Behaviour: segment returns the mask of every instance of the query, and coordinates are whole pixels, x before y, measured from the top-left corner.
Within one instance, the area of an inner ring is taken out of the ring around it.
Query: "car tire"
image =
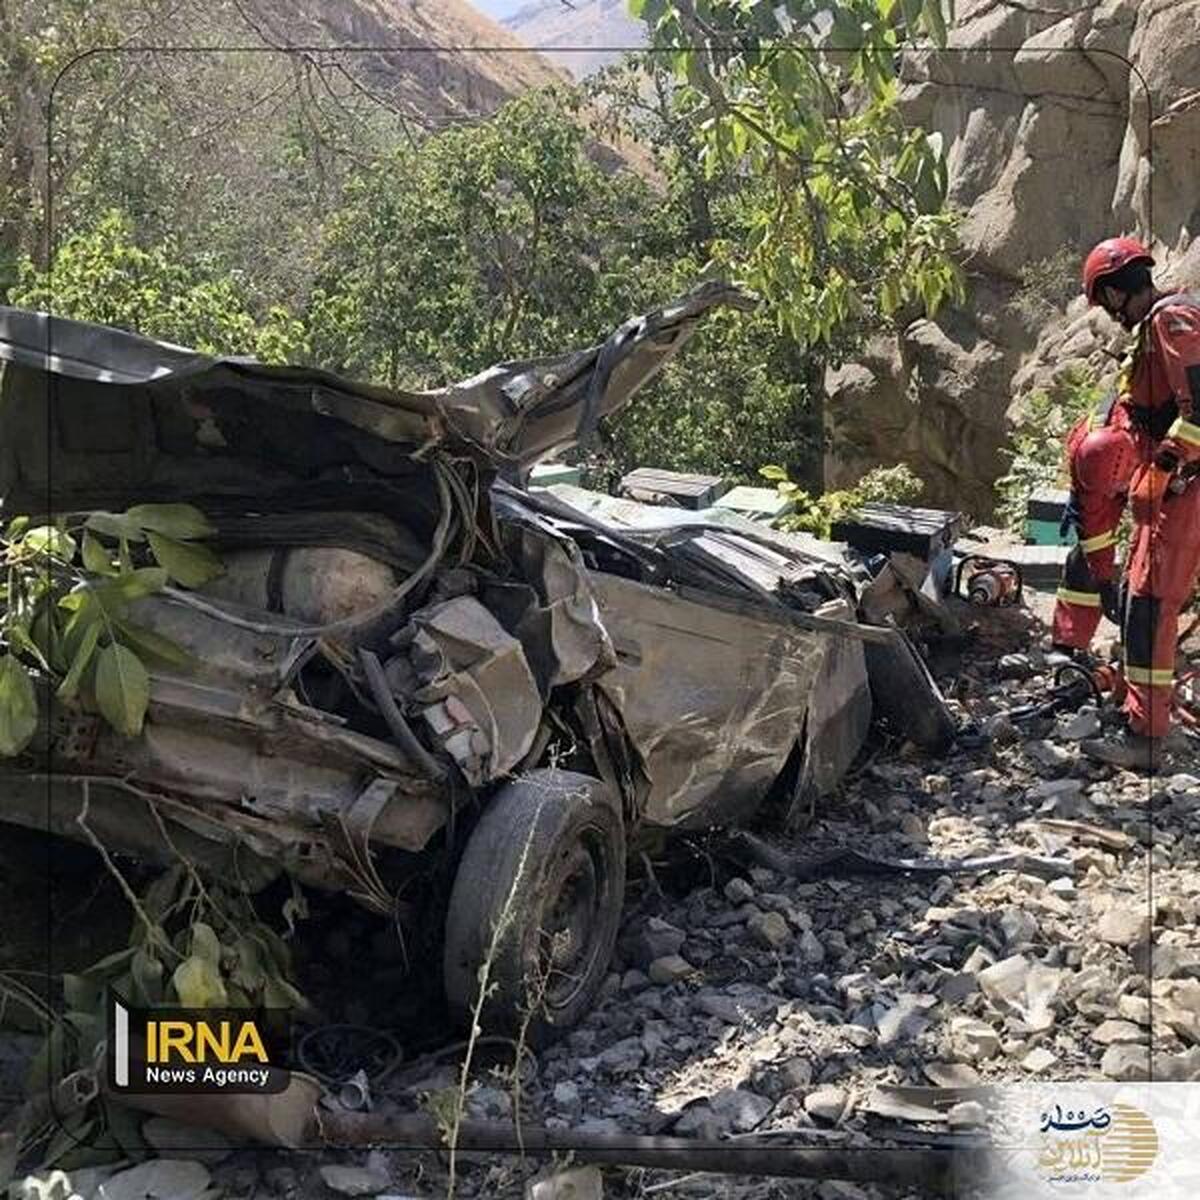
[[[907,738],[920,748],[933,753],[943,753],[955,741],[958,726],[929,670],[909,638],[901,630],[893,630],[895,637],[887,644],[865,643],[868,678],[876,712],[894,732]]]
[[[626,847],[619,804],[602,781],[573,771],[536,770],[504,786],[490,799],[469,838],[453,883],[446,922],[444,950],[444,985],[451,1014],[462,1024],[471,1025],[485,963],[489,991],[481,1012],[481,1025],[487,1032],[524,1037],[534,1048],[547,1045],[572,1027],[590,1008],[607,973],[620,921],[624,894]]]

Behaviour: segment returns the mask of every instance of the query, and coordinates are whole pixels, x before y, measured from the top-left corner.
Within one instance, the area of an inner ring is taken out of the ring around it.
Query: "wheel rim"
[[[604,840],[598,829],[585,829],[554,858],[546,877],[546,891],[531,950],[535,970],[529,986],[533,999],[550,1019],[559,1011],[569,1006],[586,984],[602,949],[600,932],[612,875]]]

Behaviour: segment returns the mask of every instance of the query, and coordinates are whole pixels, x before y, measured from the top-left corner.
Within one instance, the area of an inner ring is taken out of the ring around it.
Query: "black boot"
[[[1162,756],[1162,739],[1138,734],[1125,725],[1103,737],[1084,740],[1080,745],[1081,752],[1094,760],[1127,770],[1149,773],[1160,767]]]

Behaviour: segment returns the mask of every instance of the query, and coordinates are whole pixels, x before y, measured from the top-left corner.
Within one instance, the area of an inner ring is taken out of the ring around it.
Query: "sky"
[[[503,19],[527,4],[530,0],[469,0],[473,7],[487,14],[495,19]]]

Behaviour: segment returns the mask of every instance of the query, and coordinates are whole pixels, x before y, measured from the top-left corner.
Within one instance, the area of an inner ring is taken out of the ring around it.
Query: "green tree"
[[[496,361],[559,350],[583,329],[597,330],[646,290],[637,273],[646,256],[665,252],[667,232],[647,183],[629,172],[607,174],[587,156],[582,130],[571,119],[560,94],[532,94],[507,104],[495,117],[471,127],[450,130],[393,151],[349,181],[343,205],[327,223],[309,312],[316,360],[393,384],[423,385],[463,375]]]
[[[60,246],[51,270],[39,270],[28,257],[22,261],[11,299],[14,304],[124,328],[217,354],[254,354],[266,361],[287,361],[304,353],[303,327],[279,306],[272,307],[259,319],[251,310],[243,280],[202,257],[189,261],[172,238],[147,248],[137,244],[130,218],[115,210],[105,214],[93,229],[71,236]]]
[[[925,35],[943,44],[946,18],[942,0],[699,0],[630,0],[630,10],[650,25],[654,46],[668,58],[680,88],[679,104],[690,114],[702,136],[701,159],[709,173],[735,171],[755,182],[750,228],[744,241],[715,240],[714,256],[746,279],[772,303],[779,320],[801,342],[826,342],[847,327],[866,327],[916,301],[932,312],[945,298],[961,296],[961,275],[954,259],[954,219],[944,209],[947,179],[939,137],[904,127],[895,107],[897,58],[902,49]]]

